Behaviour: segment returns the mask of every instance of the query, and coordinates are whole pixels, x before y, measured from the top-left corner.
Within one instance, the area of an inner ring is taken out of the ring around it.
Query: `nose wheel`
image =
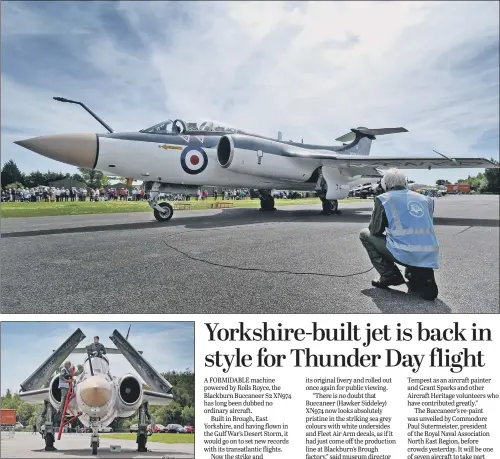
[[[161,202],[161,203],[156,204],[154,208],[153,209],[154,215],[157,221],[161,222],[165,222],[170,220],[172,218],[173,214],[173,208],[169,203],[165,202]],[[161,212],[159,209],[157,208],[161,208]]]
[[[98,441],[93,441],[91,446],[92,448],[92,455],[97,455],[98,448],[99,444]]]

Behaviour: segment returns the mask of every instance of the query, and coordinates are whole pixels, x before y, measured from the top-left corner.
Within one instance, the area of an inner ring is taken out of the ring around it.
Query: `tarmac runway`
[[[436,302],[428,302],[407,294],[404,286],[388,291],[373,288],[370,281],[377,276],[371,265],[358,237],[358,232],[369,224],[372,203],[339,203],[343,215],[319,216],[320,206],[287,206],[270,213],[260,212],[256,209],[233,209],[194,211],[177,211],[171,221],[165,224],[158,224],[151,213],[112,214],[63,217],[12,218],[2,220],[1,259],[2,313],[331,313],[499,313],[499,197],[493,195],[461,196],[436,198],[435,225],[440,244],[441,266],[435,273],[440,292]],[[271,272],[280,271],[317,274],[296,274]]]
[[[135,440],[120,440],[101,437],[97,456],[91,456],[89,434],[63,434],[60,440],[55,442],[56,451],[47,453],[44,449],[44,442],[39,434],[35,435],[31,433],[16,432],[12,438],[8,438],[2,432],[1,445],[1,458],[48,458],[53,459],[62,458],[66,459],[87,457],[91,458],[136,459],[150,458],[177,459],[194,459],[194,444],[167,444],[155,442],[148,442],[147,447],[149,451],[145,453],[137,453]],[[122,446],[120,452],[110,452],[110,445]]]

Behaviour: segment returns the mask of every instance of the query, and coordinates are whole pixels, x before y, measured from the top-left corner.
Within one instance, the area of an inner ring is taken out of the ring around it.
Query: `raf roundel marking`
[[[187,146],[182,152],[180,158],[181,166],[184,171],[189,174],[194,175],[198,174],[204,171],[208,164],[208,158],[206,153],[201,147],[191,146]]]
[[[422,217],[425,213],[424,209],[420,203],[414,201],[410,201],[409,203],[408,201],[408,210],[411,215],[418,218]]]

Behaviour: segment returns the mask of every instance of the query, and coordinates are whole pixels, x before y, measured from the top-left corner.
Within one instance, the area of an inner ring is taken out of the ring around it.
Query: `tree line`
[[[469,176],[465,179],[460,179],[456,182],[459,184],[469,184],[472,190],[477,192],[488,193],[500,193],[500,168],[495,169],[486,169],[485,172],[481,172],[474,176]],[[448,180],[440,179],[436,181],[436,185],[443,185],[452,184]]]
[[[79,173],[73,174],[48,171],[44,173],[37,170],[30,173],[26,174],[21,171],[13,160],[9,160],[3,166],[1,172],[1,183],[3,188],[34,188],[40,186],[50,186],[51,182],[67,179],[70,179],[81,182],[92,188],[100,188],[108,184],[108,177],[101,172],[92,169],[78,168]]]
[[[194,372],[188,370],[179,372],[173,371],[162,373],[162,376],[173,385],[172,391],[174,398],[172,402],[165,406],[150,406],[149,411],[156,423],[165,425],[172,424],[190,425],[195,426],[195,379]],[[37,423],[43,406],[26,403],[18,395],[7,388],[5,395],[0,398],[0,407],[6,409],[15,409],[17,421],[26,426],[31,427]],[[138,413],[128,419],[115,419],[110,426],[115,431],[128,430],[129,426],[138,422]],[[152,389],[147,386],[143,386],[147,389]]]

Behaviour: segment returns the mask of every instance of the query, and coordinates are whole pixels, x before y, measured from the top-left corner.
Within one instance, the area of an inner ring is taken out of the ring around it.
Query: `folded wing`
[[[172,385],[164,379],[162,375],[154,369],[152,365],[144,359],[141,355],[116,329],[110,337],[111,340],[141,377],[155,392],[169,394],[172,389]]]

